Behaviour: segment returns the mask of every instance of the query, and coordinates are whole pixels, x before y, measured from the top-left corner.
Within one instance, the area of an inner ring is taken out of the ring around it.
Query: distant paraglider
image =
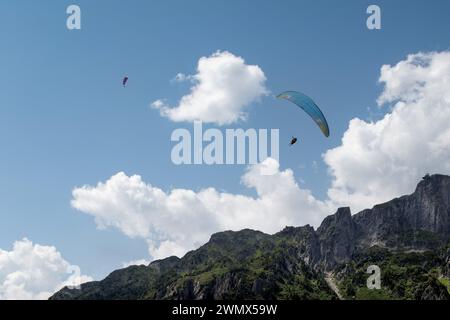
[[[306,112],[315,122],[319,127],[322,132],[325,136],[325,137],[329,137],[329,129],[327,121],[322,112],[313,100],[307,96],[299,92],[293,91],[286,91],[277,96],[277,98],[287,100],[295,104]]]
[[[128,76],[125,76],[123,79],[122,83],[124,88],[125,86],[126,88],[126,85],[128,81],[129,77],[128,79]]]
[[[292,137],[290,144],[290,146],[294,145],[296,143],[298,139],[296,137]]]

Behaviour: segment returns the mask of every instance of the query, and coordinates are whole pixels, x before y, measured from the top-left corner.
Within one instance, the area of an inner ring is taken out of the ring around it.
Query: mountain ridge
[[[81,290],[65,288],[54,294],[50,299],[177,299],[182,300],[205,299],[338,299],[335,288],[331,289],[326,280],[334,273],[341,284],[344,294],[349,298],[371,297],[374,293],[365,290],[362,275],[369,258],[383,265],[386,272],[393,272],[402,286],[393,283],[374,298],[408,298],[450,299],[449,293],[444,289],[450,275],[449,249],[445,250],[450,241],[450,176],[440,175],[426,176],[417,186],[414,193],[394,199],[352,215],[349,207],[339,208],[335,214],[327,216],[316,230],[310,225],[295,227],[290,226],[272,235],[249,229],[238,231],[224,231],[212,235],[209,241],[198,249],[188,252],[183,258],[171,257],[153,262],[148,266],[133,266],[112,272],[105,280],[82,284]],[[417,283],[410,284],[407,272],[413,272]],[[428,274],[425,265],[436,274]],[[359,277],[351,279],[352,272]],[[404,261],[409,261],[405,270]]]

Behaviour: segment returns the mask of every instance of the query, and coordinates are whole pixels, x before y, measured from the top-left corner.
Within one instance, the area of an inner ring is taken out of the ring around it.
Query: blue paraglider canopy
[[[307,96],[299,92],[295,91],[286,91],[277,96],[277,98],[287,100],[295,104],[306,112],[315,122],[319,127],[323,134],[328,138],[330,133],[329,131],[329,127],[326,119],[322,112],[313,100]]]

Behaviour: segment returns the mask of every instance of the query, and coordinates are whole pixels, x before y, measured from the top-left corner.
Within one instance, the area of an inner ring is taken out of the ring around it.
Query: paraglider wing
[[[123,79],[123,86],[125,87],[127,83],[128,79],[128,78],[126,75]]]
[[[277,98],[287,100],[295,104],[306,112],[315,122],[319,127],[324,135],[329,138],[329,129],[327,121],[322,112],[313,100],[307,96],[299,92],[293,91],[286,91],[277,96]]]

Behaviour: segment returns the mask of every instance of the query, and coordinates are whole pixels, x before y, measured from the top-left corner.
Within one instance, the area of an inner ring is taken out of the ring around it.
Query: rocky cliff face
[[[422,180],[418,185],[415,192],[411,195],[401,197],[365,210],[351,217],[350,208],[341,208],[333,215],[326,218],[317,231],[320,240],[321,252],[320,263],[326,269],[333,269],[336,265],[349,261],[354,253],[365,248],[376,246],[384,247],[393,250],[429,250],[450,242],[450,177],[441,175],[433,175]]]
[[[414,193],[376,206],[352,216],[349,208],[341,208],[333,215],[327,217],[316,231],[311,226],[299,227],[288,227],[273,236],[247,229],[239,232],[224,232],[213,235],[208,243],[180,259],[173,257],[151,263],[148,267],[135,266],[113,272],[103,281],[84,284],[80,290],[65,288],[54,295],[52,299],[248,299],[332,299],[337,297],[328,287],[324,279],[324,272],[340,273],[349,297],[358,293],[352,291],[352,286],[363,283],[355,280],[348,281],[349,272],[361,272],[365,263],[371,260],[386,264],[387,269],[407,263],[416,263],[413,269],[400,272],[415,272],[418,285],[408,291],[403,291],[392,284],[389,294],[393,297],[438,298],[447,298],[448,293],[442,283],[450,273],[448,249],[431,256],[423,253],[441,248],[450,242],[450,176],[434,175],[421,180]],[[430,268],[439,274],[423,276]],[[405,261],[403,255],[409,252],[414,255]]]
[[[436,242],[448,241],[450,233],[449,213],[450,207],[450,177],[441,175],[435,175],[426,178],[419,183],[415,192],[411,195],[395,199],[387,203],[375,206],[373,209],[364,211],[354,216],[354,220],[359,228],[359,238],[364,245],[382,244],[391,247],[408,247],[420,249],[426,249],[432,247]],[[431,237],[427,239],[427,234]]]
[[[354,221],[351,215],[350,208],[340,208],[335,214],[324,219],[321,225],[317,230],[320,244],[320,266],[327,270],[332,269],[337,265],[348,261],[356,250],[358,225]]]

